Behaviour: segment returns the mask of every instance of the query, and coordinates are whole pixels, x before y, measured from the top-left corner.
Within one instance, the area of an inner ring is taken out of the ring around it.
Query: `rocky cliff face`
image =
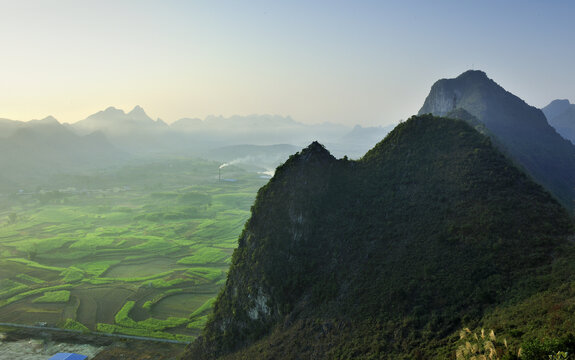
[[[522,167],[538,182],[546,187],[569,209],[573,211],[575,196],[575,146],[561,137],[548,123],[542,111],[526,104],[523,100],[508,92],[480,71],[468,71],[453,79],[442,79],[434,84],[419,113],[424,114],[430,113],[439,116],[443,116],[457,109],[463,109],[483,123],[493,138],[518,165]]]
[[[458,101],[461,102],[461,92],[446,82],[438,82],[433,85],[420,113],[431,113],[437,116],[444,116],[458,108]]]
[[[320,144],[314,143],[279,167],[274,176],[260,191],[234,254],[226,284],[215,305],[214,312],[202,335],[186,352],[184,359],[298,358],[446,358],[452,349],[446,339],[465,322],[479,320],[486,308],[504,303],[510,290],[515,301],[529,297],[542,282],[532,274],[549,274],[548,266],[572,230],[571,220],[563,208],[491,146],[490,141],[462,121],[420,115],[402,123],[359,161],[335,160]]]
[[[329,186],[330,173],[338,161],[321,145],[315,141],[300,153],[292,156],[281,166],[277,169],[275,175],[266,186],[259,191],[257,200],[252,210],[252,215],[239,239],[239,246],[234,255],[226,286],[216,306],[215,314],[210,326],[218,335],[226,334],[226,341],[220,343],[207,341],[202,343],[203,353],[216,354],[232,350],[244,343],[254,341],[268,331],[272,325],[285,316],[291,303],[299,294],[291,289],[298,276],[290,273],[297,262],[301,262],[300,251],[306,247],[313,236],[315,219],[319,216],[317,205],[322,203]]]

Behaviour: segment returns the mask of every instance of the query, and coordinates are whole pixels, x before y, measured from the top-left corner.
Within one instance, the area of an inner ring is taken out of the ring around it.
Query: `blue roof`
[[[57,354],[48,359],[49,360],[83,360],[87,359],[87,356],[79,354],[71,353],[57,353]]]

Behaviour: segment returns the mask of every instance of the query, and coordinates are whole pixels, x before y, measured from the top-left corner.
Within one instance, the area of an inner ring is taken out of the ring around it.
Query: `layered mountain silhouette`
[[[5,173],[0,178],[0,188],[10,191],[51,174],[119,164],[130,159],[155,159],[173,156],[194,156],[247,166],[253,170],[270,172],[290,155],[315,138],[325,140],[338,156],[360,157],[366,148],[374,144],[374,133],[384,134],[379,127],[364,131],[352,130],[344,126],[327,123],[312,125],[303,124],[286,117],[271,115],[234,116],[230,117],[211,116],[204,119],[182,119],[170,125],[159,119],[153,120],[141,106],[135,106],[129,113],[113,107],[109,107],[73,124],[61,124],[53,117],[25,122],[0,118],[0,163]]]
[[[300,149],[318,138],[336,155],[358,158],[385,136],[394,126],[364,128],[360,126],[352,128],[327,122],[320,124],[304,124],[287,117],[276,115],[254,115],[225,117],[221,116],[209,116],[204,119],[192,118],[182,118],[169,125],[160,120],[153,121],[141,107],[137,106],[128,113],[113,107],[108,108],[72,125],[72,128],[80,134],[86,134],[92,131],[102,131],[114,145],[128,152],[139,155],[143,154],[160,153],[195,155],[205,156],[215,149],[232,146],[268,146],[282,144],[290,144]],[[258,156],[266,156],[264,152]]]
[[[113,165],[126,159],[128,155],[112,145],[102,133],[97,132],[82,136],[78,135],[68,126],[60,124],[54,117],[48,117],[44,119],[25,122],[11,121],[7,137],[0,138],[0,168],[2,168],[2,178],[0,182],[0,186],[7,187],[12,190],[21,187],[25,184],[37,182],[53,174],[92,169]]]
[[[187,349],[184,359],[339,359],[343,358],[414,359],[451,358],[456,344],[451,338],[461,327],[476,324],[494,308],[522,304],[543,289],[551,289],[549,277],[560,268],[558,260],[566,256],[573,225],[567,211],[545,190],[516,167],[481,134],[464,121],[424,115],[413,117],[399,125],[359,161],[337,160],[317,141],[290,158],[276,170],[275,176],[260,190],[233,257],[226,284],[215,304],[214,311],[201,337]],[[546,320],[540,317],[537,321],[543,330]]]
[[[564,139],[548,123],[542,111],[527,104],[521,99],[505,90],[481,71],[468,71],[453,79],[442,79],[435,83],[418,114],[430,113],[439,116],[444,116],[458,109],[463,109],[482,123],[493,138],[495,143],[517,164],[526,170],[530,176],[548,189],[568,208],[572,210],[575,203],[575,145]]]
[[[179,143],[179,139],[175,139],[169,135],[169,126],[160,119],[154,120],[147,115],[143,108],[139,106],[135,106],[130,112],[126,113],[123,110],[112,107],[89,116],[85,119],[72,124],[71,126],[77,133],[82,135],[91,133],[97,131],[105,134],[109,141],[117,147],[133,155],[140,156],[165,152],[169,152],[178,147]]]
[[[78,132],[86,134],[96,131],[100,131],[109,136],[121,136],[128,135],[135,132],[137,133],[168,127],[162,120],[158,119],[155,121],[148,116],[142,107],[136,105],[134,109],[127,113],[122,110],[113,107],[109,107],[105,110],[91,115],[85,119],[77,122],[73,124],[73,128]]]
[[[135,155],[168,154],[201,155],[213,149],[227,146],[246,145],[266,146],[280,144],[292,144],[300,148],[314,139],[318,138],[330,143],[335,142],[345,151],[349,150],[345,144],[339,144],[338,140],[351,130],[345,126],[328,123],[313,125],[302,124],[290,118],[276,115],[256,115],[224,117],[220,116],[208,116],[204,120],[193,118],[183,118],[169,125],[160,120],[152,120],[139,105],[132,110],[126,114],[123,110],[110,107],[72,125],[72,128],[80,134],[85,134],[95,131],[102,131],[114,145]]]
[[[554,127],[561,136],[575,144],[575,104],[571,104],[568,100],[564,99],[562,100],[555,100],[545,107],[542,110],[546,117],[550,125]]]

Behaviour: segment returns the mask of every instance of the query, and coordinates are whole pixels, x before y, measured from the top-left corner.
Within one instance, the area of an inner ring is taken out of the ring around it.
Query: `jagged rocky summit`
[[[414,359],[449,358],[454,351],[453,335],[463,326],[476,323],[494,308],[520,303],[550,285],[545,279],[555,270],[549,266],[566,254],[567,238],[573,231],[572,221],[565,209],[547,192],[517,168],[491,144],[490,140],[463,121],[424,115],[414,117],[401,124],[359,161],[337,160],[320,144],[315,142],[280,166],[269,183],[260,190],[233,256],[226,284],[215,303],[214,312],[200,338],[187,349],[184,359],[297,359],[306,358],[329,359],[352,358]]]

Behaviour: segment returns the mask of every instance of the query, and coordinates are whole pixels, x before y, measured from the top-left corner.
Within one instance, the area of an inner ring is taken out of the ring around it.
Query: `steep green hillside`
[[[455,352],[455,333],[464,326],[475,326],[487,315],[504,306],[517,306],[544,290],[552,291],[557,283],[548,279],[569,278],[566,262],[559,261],[571,247],[566,239],[573,233],[573,224],[567,212],[540,186],[534,183],[492,146],[490,140],[462,121],[423,115],[402,123],[359,161],[336,160],[318,143],[312,144],[279,167],[271,181],[261,189],[233,256],[226,285],[215,304],[215,309],[201,337],[186,352],[184,359],[225,359],[390,358],[450,358]]]

